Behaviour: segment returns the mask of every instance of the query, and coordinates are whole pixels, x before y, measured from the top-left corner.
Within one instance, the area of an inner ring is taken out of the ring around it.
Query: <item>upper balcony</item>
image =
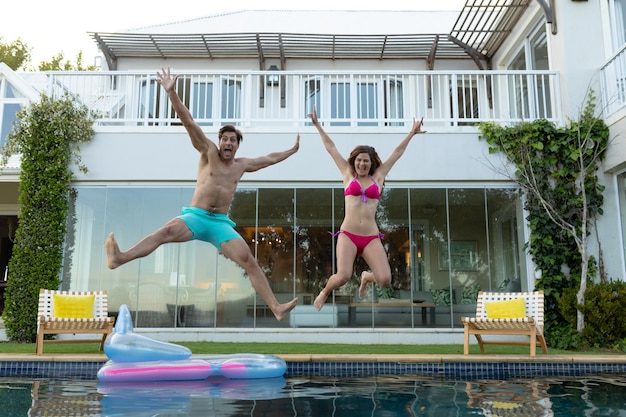
[[[217,126],[228,123],[252,129],[267,127],[297,130],[308,123],[307,115],[315,105],[320,119],[327,126],[361,127],[375,129],[409,125],[414,117],[423,117],[428,120],[429,130],[456,130],[485,121],[512,124],[539,118],[544,118],[561,126],[563,122],[559,77],[557,71],[401,71],[397,72],[281,71],[234,71],[230,72],[198,71],[178,73],[177,91],[197,122],[203,126]],[[180,125],[164,91],[156,82],[156,72],[51,72],[45,73],[46,81],[40,79],[39,88],[57,96],[66,92],[100,115],[96,129],[114,126],[126,129],[161,126]]]
[[[615,54],[602,66],[600,70],[602,86],[602,103],[604,111],[607,117],[610,117],[626,106],[626,44],[621,47],[619,51]]]

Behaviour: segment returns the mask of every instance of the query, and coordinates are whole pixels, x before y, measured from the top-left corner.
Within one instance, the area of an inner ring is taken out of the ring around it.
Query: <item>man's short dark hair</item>
[[[239,143],[243,140],[243,136],[240,130],[235,127],[234,125],[230,124],[226,124],[221,127],[218,133],[218,139],[222,138],[223,133],[228,132],[232,132],[236,133],[238,143]]]

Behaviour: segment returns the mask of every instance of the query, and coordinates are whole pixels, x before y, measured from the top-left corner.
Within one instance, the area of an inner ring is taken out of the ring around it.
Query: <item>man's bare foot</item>
[[[297,297],[287,303],[279,304],[275,311],[273,311],[274,314],[277,320],[279,321],[283,320],[296,305],[298,301]]]
[[[361,275],[361,282],[359,288],[359,292],[358,294],[359,298],[363,298],[367,295],[369,280],[365,277],[368,276],[374,277],[372,273],[368,271],[363,271]]]
[[[105,243],[105,249],[107,257],[107,264],[110,269],[114,269],[121,265],[119,261],[120,254],[121,252],[117,243],[114,237],[113,233],[110,233]]]
[[[317,311],[320,311],[324,304],[328,296],[328,294],[324,291],[326,290],[322,290],[314,301],[314,306]]]

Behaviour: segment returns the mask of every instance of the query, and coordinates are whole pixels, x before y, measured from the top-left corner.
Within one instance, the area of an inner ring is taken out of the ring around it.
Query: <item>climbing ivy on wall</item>
[[[63,250],[71,191],[71,182],[74,177],[70,167],[73,162],[81,171],[86,171],[80,160],[78,144],[90,141],[94,135],[93,126],[94,116],[85,106],[77,104],[75,100],[67,94],[57,99],[41,95],[40,101],[18,112],[17,119],[2,151],[0,166],[5,166],[10,155],[20,154],[21,172],[18,199],[20,210],[13,251],[9,264],[9,273],[3,317],[9,339],[20,342],[33,342],[36,337],[36,320],[40,288],[58,289],[63,259]]]
[[[502,152],[515,168],[515,172],[507,175],[519,184],[525,195],[524,207],[528,213],[527,221],[530,229],[530,237],[526,247],[542,276],[536,283],[536,289],[544,290],[546,296],[545,313],[545,334],[550,345],[561,348],[574,347],[578,342],[578,334],[564,318],[559,310],[558,300],[565,290],[571,288],[579,289],[579,303],[584,305],[584,291],[587,282],[599,273],[603,277],[601,252],[598,261],[588,254],[587,242],[596,220],[602,213],[604,186],[599,183],[597,175],[598,166],[604,158],[609,138],[609,130],[602,120],[595,116],[595,99],[591,91],[586,105],[578,121],[571,122],[569,127],[558,127],[544,118],[507,127],[488,122],[480,124],[481,138],[489,144],[491,153]]]

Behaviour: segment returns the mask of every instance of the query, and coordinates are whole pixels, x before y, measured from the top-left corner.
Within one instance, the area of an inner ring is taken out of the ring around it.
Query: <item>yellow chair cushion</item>
[[[94,314],[94,307],[95,295],[69,295],[53,294],[53,313],[55,318],[93,318]]]
[[[485,307],[488,318],[522,318],[526,317],[525,303],[525,299],[522,297],[517,299],[502,301],[485,302]]]

